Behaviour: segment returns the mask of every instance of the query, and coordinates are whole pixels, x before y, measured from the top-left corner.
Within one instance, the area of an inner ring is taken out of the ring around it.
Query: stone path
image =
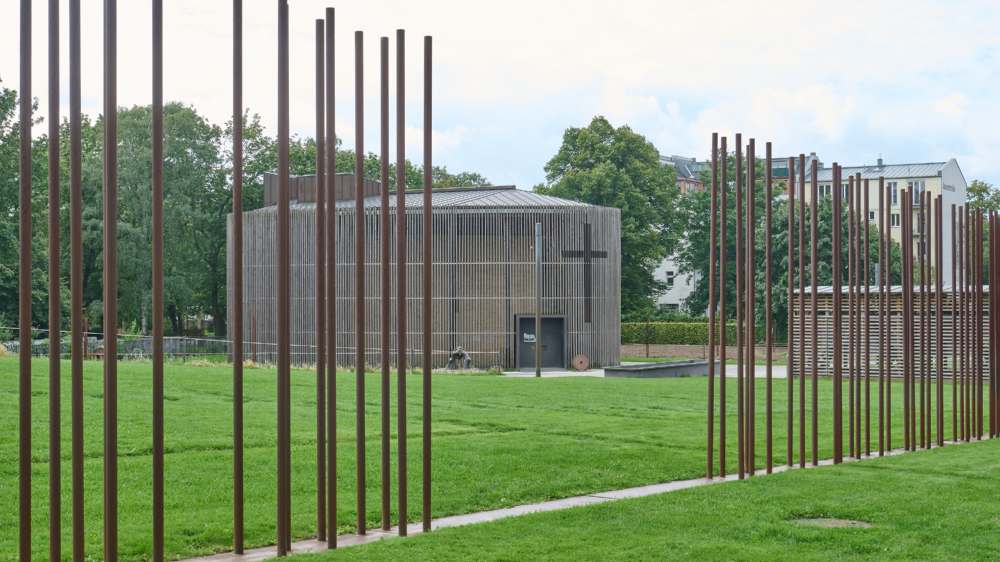
[[[737,474],[729,474],[725,478],[717,477],[712,479],[698,478],[636,487],[572,497],[556,500],[441,518],[432,521],[432,530],[489,522],[534,513],[554,511],[614,501],[658,495],[680,490],[738,480]],[[277,558],[277,553],[274,545],[246,551],[243,555],[225,553],[190,559],[185,562],[253,562]],[[360,545],[386,539],[398,538],[398,527],[393,527],[389,532],[376,529],[369,530],[365,535],[352,534],[340,535],[337,540],[338,548]],[[327,543],[313,539],[293,543],[291,553],[296,554],[321,552],[327,549]],[[417,522],[408,526],[409,537],[422,533],[421,524]],[[774,466],[773,473],[779,473],[799,467]],[[895,456],[907,452],[901,449],[886,452],[886,456]],[[828,466],[833,464],[832,459],[820,461],[818,466]],[[858,462],[858,459],[844,457],[844,463]],[[864,456],[861,460],[869,460],[879,456]],[[762,468],[755,477],[766,476]],[[810,464],[805,468],[816,468]]]

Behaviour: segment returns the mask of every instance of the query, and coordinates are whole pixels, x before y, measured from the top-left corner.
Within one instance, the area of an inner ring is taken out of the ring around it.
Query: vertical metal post
[[[892,408],[891,404],[892,390],[892,309],[891,305],[892,293],[892,258],[891,254],[892,244],[891,230],[892,204],[892,195],[886,189],[884,193],[885,204],[884,211],[885,231],[883,238],[885,260],[884,275],[885,321],[886,326],[885,331],[885,393],[884,416],[885,449],[892,451]],[[885,186],[884,177],[879,177],[880,185]]]
[[[355,295],[355,309],[356,437],[356,471],[357,531],[360,536],[366,534],[366,464],[365,435],[365,383],[366,349],[365,301],[366,297],[365,276],[365,250],[364,165],[364,117],[363,58],[363,32],[355,31],[355,210],[355,245],[354,249]]]
[[[152,39],[153,43],[152,164],[152,340],[153,362],[152,366],[153,404],[152,408],[153,446],[153,499],[153,559],[159,561],[164,559],[164,407],[163,306],[163,90],[163,0],[153,0],[153,22]]]
[[[926,289],[928,284],[927,255],[927,230],[928,226],[926,208],[926,192],[917,193],[919,200],[919,205],[917,210],[919,235],[918,252],[920,282],[919,291],[920,295],[919,308],[920,320],[919,324],[920,338],[919,357],[918,361],[919,367],[920,391],[919,406],[919,423],[920,427],[919,438],[920,448],[927,446],[925,427],[925,405],[924,398],[926,389],[927,361],[928,357],[927,350],[927,328],[928,319],[926,314],[928,298]]]
[[[31,554],[31,327],[31,304],[32,282],[31,266],[32,250],[31,182],[32,176],[32,139],[31,135],[32,115],[31,70],[31,0],[20,0],[20,75],[19,100],[19,138],[20,142],[19,179],[19,404],[19,559],[29,561]]]
[[[711,479],[713,475],[714,431],[714,417],[715,399],[714,395],[715,371],[715,351],[716,335],[715,320],[716,260],[717,256],[716,245],[717,219],[718,173],[718,133],[712,133],[711,162],[710,221],[709,258],[708,320],[709,332],[708,369],[707,428],[707,441],[706,478]],[[647,351],[649,338],[647,337]],[[726,373],[720,373],[724,377]]]
[[[84,556],[84,518],[83,379],[83,361],[86,354],[85,344],[86,338],[83,315],[82,203],[81,80],[81,23],[80,0],[70,0],[69,7],[70,144],[71,253],[71,314],[72,346],[71,350],[72,484],[72,555],[75,562],[82,561]]]
[[[817,314],[818,300],[818,161],[813,159],[811,169],[811,196],[810,215],[811,235],[810,239],[811,323],[811,348],[812,366],[811,395],[812,463],[815,467],[819,463],[818,454],[818,318]],[[800,187],[804,200],[804,157],[800,155]],[[800,466],[804,466],[804,447],[800,437]],[[800,226],[800,249],[803,243],[804,235],[804,226]],[[804,410],[802,402],[804,388],[800,388],[800,408]],[[800,416],[800,433],[804,435],[804,429],[802,421],[803,412]],[[804,208],[800,212],[800,223],[804,223]],[[804,304],[800,303],[800,313],[804,318],[803,310]],[[801,279],[800,280],[800,292],[805,288]],[[802,259],[800,255],[800,271],[803,271]],[[804,328],[804,320],[800,320],[800,327]],[[835,240],[839,238],[839,232]]]
[[[326,451],[326,499],[327,547],[332,549],[337,547],[337,476],[336,455],[337,425],[336,421],[337,321],[337,264],[336,241],[338,222],[336,194],[336,172],[335,95],[335,8],[325,8],[325,96],[326,114],[325,133],[326,183],[323,187],[326,192],[327,202],[325,211],[326,241],[326,325],[327,329],[326,358],[326,401],[327,405],[326,420],[326,433],[328,440]]]
[[[535,227],[534,249],[535,261],[535,336],[534,349],[535,377],[541,377],[541,314],[542,300],[541,296],[542,284],[542,274],[541,265],[542,252],[541,248],[542,238],[542,226],[540,222],[536,222]]]
[[[935,235],[935,285],[936,351],[936,416],[937,446],[942,447],[944,443],[944,414],[943,373],[943,334],[944,330],[943,313],[943,241],[942,228],[943,224],[942,201],[942,196],[938,195],[935,199],[934,217],[935,223],[934,231]]]
[[[966,380],[965,376],[967,363],[966,358],[966,348],[965,311],[966,307],[965,288],[965,235],[964,210],[961,206],[958,210],[958,293],[959,297],[958,314],[958,324],[959,342],[958,365],[959,387],[959,436],[961,440],[966,440],[966,411],[965,392]]]
[[[746,326],[745,330],[746,338],[746,394],[747,405],[746,410],[747,427],[746,431],[747,453],[746,467],[750,477],[755,474],[756,415],[755,404],[755,273],[755,231],[756,221],[755,212],[756,174],[755,139],[751,138],[747,150],[747,184],[746,195],[747,199],[746,234]]]
[[[290,502],[288,482],[290,478],[289,461],[290,447],[287,430],[290,383],[290,225],[289,160],[289,80],[288,7],[287,0],[278,0],[278,177],[279,187],[277,211],[277,253],[278,257],[277,302],[277,446],[277,554],[284,557],[290,549]]]
[[[727,379],[726,366],[728,340],[727,333],[726,289],[727,283],[727,265],[728,257],[727,234],[728,229],[727,214],[728,173],[727,168],[728,162],[727,137],[722,137],[720,146],[721,158],[720,166],[721,170],[720,186],[721,190],[720,199],[719,258],[719,324],[720,342],[719,373],[719,473],[720,477],[726,477],[726,383]]]
[[[387,532],[391,527],[390,512],[391,495],[390,452],[390,331],[390,259],[389,188],[389,37],[381,37],[380,42],[380,111],[381,115],[380,146],[380,182],[381,192],[380,209],[381,263],[380,273],[381,287],[380,295],[381,299],[381,470],[382,475],[381,498],[381,528]]]
[[[879,332],[878,336],[879,346],[878,399],[877,410],[878,452],[880,457],[884,455],[885,447],[885,395],[887,375],[886,366],[889,361],[887,346],[887,339],[891,332],[886,327],[887,313],[887,296],[886,283],[889,273],[886,257],[887,225],[886,217],[888,213],[889,201],[886,196],[884,178],[880,177],[878,185],[879,208],[878,227],[878,247],[879,256],[878,260],[879,276],[878,280],[879,300]]]
[[[842,276],[841,261],[841,238],[842,234],[841,217],[841,200],[843,194],[841,184],[841,171],[838,165],[834,162],[833,175],[833,269],[832,281],[833,303],[833,425],[834,449],[834,463],[842,462],[843,451],[842,442],[842,352],[841,317],[842,309],[841,280]]]
[[[871,396],[870,365],[871,361],[870,354],[871,347],[870,300],[870,218],[869,214],[870,196],[870,189],[869,180],[865,178],[863,188],[863,217],[861,223],[864,229],[863,256],[863,337],[864,347],[863,354],[864,384],[865,388],[864,397],[865,404],[864,415],[865,455],[871,455]]]
[[[118,188],[117,161],[117,0],[104,0],[104,143],[103,199],[104,211],[104,296],[103,324],[104,332],[104,555],[106,561],[113,562],[118,558],[117,538],[118,534],[117,467],[117,322],[118,276],[117,251]]]
[[[235,554],[242,554],[244,550],[244,478],[243,393],[244,333],[243,248],[244,233],[243,228],[243,79],[242,0],[233,0],[233,214],[233,248],[232,252],[233,282],[232,324],[233,354],[233,545]]]
[[[49,123],[48,132],[48,324],[49,350],[49,547],[50,559],[57,560],[61,558],[61,418],[60,407],[61,317],[60,294],[60,213],[59,90],[59,0],[49,0],[48,37],[49,41],[48,64],[49,95],[48,104]]]
[[[318,540],[325,541],[327,535],[326,512],[326,433],[326,395],[325,382],[326,328],[326,186],[325,81],[325,21],[318,18],[315,22],[315,110],[316,174],[315,193],[316,249],[315,262],[316,296],[315,300],[316,336],[316,453],[317,457],[316,474],[317,528],[316,535]]]
[[[425,532],[430,531],[431,525],[431,416],[432,330],[432,239],[433,233],[432,210],[432,68],[432,37],[424,36],[424,105],[423,142],[424,148],[423,179],[424,186],[423,197],[423,218],[424,222],[423,253],[423,328],[422,332],[423,346],[423,443],[422,459],[423,465],[423,494],[422,525]]]
[[[773,468],[773,390],[772,386],[773,340],[772,280],[772,249],[773,205],[772,143],[768,141],[765,146],[765,182],[766,186],[765,219],[765,309],[766,371],[766,470],[769,475]]]
[[[848,179],[848,290],[848,354],[847,358],[848,372],[848,433],[849,441],[848,450],[851,457],[855,456],[854,399],[854,380],[856,376],[855,359],[857,355],[856,338],[856,311],[855,306],[857,298],[856,290],[857,284],[857,276],[856,259],[857,255],[856,218],[855,177],[849,174]]]
[[[976,241],[975,248],[976,257],[975,262],[976,270],[975,279],[976,305],[974,318],[976,330],[976,384],[975,388],[976,402],[976,435],[978,441],[983,439],[983,382],[984,374],[983,317],[984,303],[983,280],[983,212],[979,209],[976,213],[975,234]]]
[[[787,275],[786,282],[787,287],[786,356],[787,365],[786,376],[787,411],[786,430],[786,465],[792,466],[794,459],[793,441],[794,437],[794,369],[796,354],[804,354],[804,349],[795,346],[795,342],[793,326],[794,321],[793,304],[795,273],[793,258],[794,235],[795,199],[795,160],[792,156],[787,161],[788,176],[787,181],[787,207],[786,216]],[[799,342],[805,342],[804,334],[799,333]],[[798,373],[801,385],[803,374],[800,369]],[[805,296],[800,293],[797,300],[801,301]],[[801,278],[803,272],[800,267],[798,273]],[[800,440],[804,437],[800,428]],[[800,205],[804,204],[803,200]]]
[[[806,202],[805,193],[805,154],[800,154],[798,158],[800,201],[798,220],[798,270],[799,274],[798,285],[799,294],[798,311],[799,315],[800,351],[798,358],[799,370],[799,466],[804,468],[806,461],[806,407],[805,372],[806,368],[805,337],[805,219]],[[813,333],[812,363],[814,374],[816,370],[817,353],[815,332],[816,328],[816,298],[814,293],[811,300],[811,310]],[[815,245],[812,249],[813,254],[811,258],[813,262],[811,275],[814,288],[816,275],[815,264]],[[817,194],[814,188],[811,194],[813,209],[816,204]],[[812,177],[814,187],[817,179]],[[812,235],[815,240],[815,226]],[[811,218],[815,223],[815,214]],[[789,400],[794,400],[790,395]]]
[[[958,245],[957,210],[955,204],[951,204],[951,232],[952,252],[951,315],[952,327],[951,334],[952,338],[951,347],[951,375],[952,397],[952,441],[958,441],[958,427],[959,423],[958,412],[959,407],[958,400],[958,369],[957,365],[959,340],[958,335],[958,309],[957,305],[958,295]]]
[[[399,536],[407,536],[407,455],[406,380],[407,368],[406,357],[408,325],[407,320],[407,287],[406,283],[407,253],[406,203],[405,110],[405,30],[397,29],[396,34],[396,190],[397,197],[396,212],[397,237],[397,388],[398,524]]]
[[[855,298],[855,353],[852,359],[854,363],[854,404],[853,408],[854,416],[854,427],[855,431],[853,437],[854,442],[855,458],[861,459],[862,425],[861,421],[862,391],[862,342],[862,293],[861,284],[863,263],[861,253],[862,240],[861,227],[867,219],[862,217],[862,183],[860,171],[855,176],[854,188],[855,192],[855,219],[854,224],[855,232],[855,284],[854,288]]]
[[[742,135],[737,132],[735,140],[735,175],[736,189],[735,194],[736,212],[736,281],[735,285],[736,299],[737,387],[737,414],[738,474],[739,480],[744,478],[746,454],[745,449],[745,434],[744,361],[744,336],[743,321],[745,317],[744,302],[744,291],[743,228],[743,192],[742,188],[743,168],[743,155]]]
[[[913,351],[911,334],[913,321],[912,308],[912,240],[911,233],[912,213],[911,209],[912,195],[909,190],[903,190],[901,194],[902,198],[902,219],[901,224],[902,234],[901,241],[903,306],[902,311],[903,323],[903,371],[904,447],[908,452],[911,447],[910,416],[910,385],[912,369],[912,355]]]

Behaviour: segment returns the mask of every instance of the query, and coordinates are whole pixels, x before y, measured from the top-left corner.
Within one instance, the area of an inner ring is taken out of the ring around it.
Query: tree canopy
[[[622,313],[624,318],[644,319],[655,306],[655,299],[663,289],[663,283],[655,279],[654,270],[672,250],[678,233],[673,221],[678,217],[675,208],[678,192],[673,169],[661,163],[656,148],[641,135],[634,132],[627,126],[613,127],[606,118],[597,115],[587,127],[566,129],[559,152],[545,165],[546,183],[535,188],[537,192],[598,205],[621,209],[622,293]]]
[[[185,319],[193,315],[212,315],[216,336],[226,334],[226,219],[232,209],[231,122],[220,126],[210,122],[189,105],[171,102],[164,107],[164,235],[165,242],[164,311],[168,334],[182,334]],[[146,331],[150,326],[151,279],[149,265],[151,257],[151,105],[118,109],[119,162],[119,326],[130,331]],[[16,324],[18,295],[18,186],[19,132],[16,91],[0,86],[0,327]],[[94,329],[102,324],[102,238],[103,118],[82,117],[83,268],[84,306],[88,322]],[[48,137],[43,133],[32,140],[32,230],[33,326],[47,327]],[[253,210],[262,206],[264,173],[277,167],[276,139],[267,134],[258,116],[248,112],[244,119],[244,210]],[[69,315],[69,127],[66,119],[60,125],[61,219],[63,315]],[[315,173],[315,139],[296,137],[290,143],[291,172],[298,175]],[[451,173],[443,166],[436,166],[431,173],[436,187],[488,185],[488,179],[474,172]],[[338,148],[337,172],[354,172],[354,151]],[[406,182],[408,189],[422,186],[422,169],[406,161]],[[379,156],[368,152],[364,160],[365,176],[376,181],[379,175]],[[395,187],[395,163],[390,171],[390,189]]]

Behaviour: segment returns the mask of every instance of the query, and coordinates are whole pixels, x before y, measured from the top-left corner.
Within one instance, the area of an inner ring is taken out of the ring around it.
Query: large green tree
[[[621,209],[622,289],[622,314],[625,319],[644,319],[654,307],[656,297],[663,289],[663,283],[655,279],[654,270],[672,250],[680,231],[676,226],[675,202],[678,196],[674,169],[661,164],[656,148],[641,135],[634,132],[627,126],[613,127],[606,118],[597,115],[587,127],[566,129],[559,152],[545,165],[546,183],[535,188],[538,192],[574,200]]]

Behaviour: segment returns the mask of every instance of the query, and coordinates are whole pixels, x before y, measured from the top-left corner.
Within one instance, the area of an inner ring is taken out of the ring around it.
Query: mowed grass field
[[[379,561],[420,560],[573,560],[577,561],[640,560],[983,560],[1000,560],[1000,507],[996,485],[1000,482],[1000,441],[985,441],[854,463],[786,473],[643,498],[508,519],[492,523],[445,529],[406,539],[391,539],[314,556],[303,556],[303,560],[354,560]],[[805,518],[836,518],[870,523],[871,528],[805,526],[794,520]]]
[[[528,378],[435,374],[433,384],[433,517],[444,516],[638,485],[696,477],[705,472],[706,377],[664,379]],[[232,382],[230,366],[169,363],[166,370],[166,550],[171,559],[231,549]],[[121,362],[119,368],[119,455],[120,549],[123,559],[146,559],[150,550],[151,506],[151,364],[144,362]],[[246,536],[248,547],[273,543],[275,514],[275,371],[269,368],[247,369],[245,390]],[[316,454],[315,373],[297,368],[292,375],[293,534],[298,539],[314,535],[316,525]],[[0,358],[0,502],[8,508],[0,510],[0,560],[16,558],[18,425],[17,358]],[[96,361],[85,365],[86,540],[89,557],[101,558],[102,509],[102,365]],[[34,362],[32,384],[33,550],[39,560],[48,557],[48,365],[45,359]],[[337,378],[339,524],[341,532],[352,530],[355,517],[355,377],[342,371]],[[380,488],[380,423],[378,374],[369,373],[366,380],[367,521],[377,526]],[[408,377],[410,520],[419,520],[421,464],[420,376]],[[65,556],[70,552],[70,391],[68,362],[62,364],[62,492]],[[775,462],[785,459],[785,380],[775,380]],[[735,384],[728,385],[729,471],[735,470]],[[830,457],[831,413],[820,408],[821,457]],[[763,466],[764,415],[758,416],[758,466]],[[820,381],[820,404],[829,404],[830,380]],[[396,433],[392,433],[392,490],[395,495]],[[894,385],[896,419],[901,419],[901,384]],[[761,413],[765,399],[764,382],[760,381],[756,392]],[[902,444],[902,424],[894,423],[894,444]]]

